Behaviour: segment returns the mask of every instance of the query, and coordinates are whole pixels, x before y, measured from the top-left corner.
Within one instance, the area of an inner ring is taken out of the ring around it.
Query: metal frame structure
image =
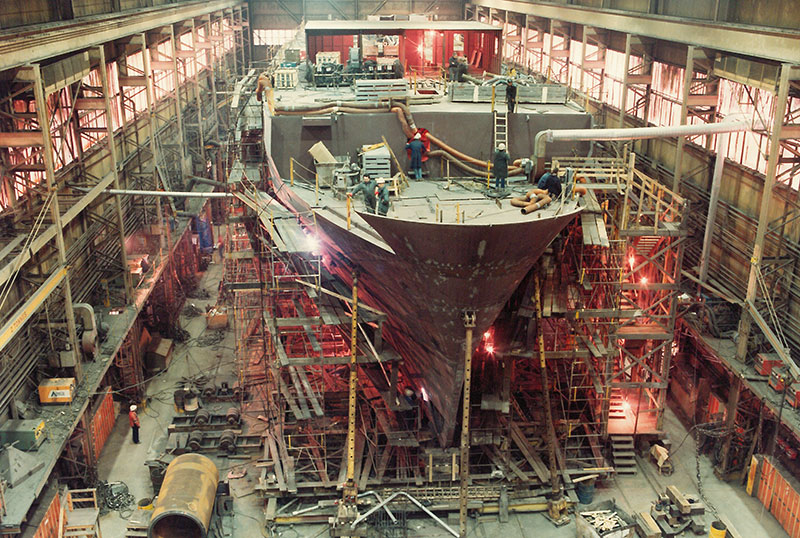
[[[204,141],[218,139],[217,112],[223,89],[217,89],[216,73],[242,71],[249,60],[249,29],[247,5],[233,0],[212,0],[54,24],[43,30],[2,38],[0,69],[14,74],[4,78],[0,100],[0,152],[4,235],[0,240],[0,284],[3,288],[2,370],[3,388],[0,401],[4,407],[45,357],[49,357],[53,375],[73,370],[81,388],[72,405],[74,421],[46,415],[51,441],[39,449],[38,457],[46,464],[29,479],[33,494],[8,497],[0,533],[18,533],[32,500],[41,492],[65,447],[83,447],[91,424],[83,415],[89,404],[86,394],[93,394],[103,383],[117,383],[134,398],[142,379],[143,362],[119,351],[147,301],[168,302],[180,294],[175,279],[185,283],[194,276],[197,261],[187,234],[188,221],[182,218],[199,212],[203,204],[187,202],[183,212],[160,206],[159,197],[105,195],[105,189],[170,189],[169,179],[183,183],[185,175],[211,174]],[[102,304],[113,334],[94,354],[94,362],[83,362],[82,325],[76,321],[72,303]],[[181,152],[188,128],[176,119],[192,108],[201,119],[196,126],[193,167],[184,166],[186,160],[165,158],[169,145]],[[89,478],[98,455],[84,448],[69,455],[60,471]],[[151,272],[135,281],[129,263],[152,237],[157,252]],[[162,161],[176,161],[180,167],[171,177],[159,169]],[[180,41],[179,54],[163,55]],[[119,375],[105,377],[112,363]],[[83,432],[68,441],[79,424]]]

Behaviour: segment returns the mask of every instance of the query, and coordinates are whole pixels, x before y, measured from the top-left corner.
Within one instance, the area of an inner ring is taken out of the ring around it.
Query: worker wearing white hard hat
[[[421,133],[417,132],[413,136],[411,141],[406,144],[405,148],[409,153],[410,161],[410,167],[413,172],[416,179],[422,179],[422,158],[423,154],[426,150],[425,146],[421,139]]]
[[[493,172],[495,176],[495,189],[505,189],[506,185],[506,179],[508,175],[509,162],[511,161],[509,153],[507,152],[505,143],[499,142],[493,156]]]
[[[139,418],[137,412],[137,405],[130,405],[129,416],[129,423],[132,431],[133,443],[138,444],[140,443],[139,436],[140,423]]]

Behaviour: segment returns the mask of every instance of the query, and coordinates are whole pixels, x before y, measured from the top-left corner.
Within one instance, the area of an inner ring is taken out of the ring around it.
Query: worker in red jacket
[[[129,413],[129,422],[131,427],[133,439],[133,444],[139,444],[139,433],[140,423],[139,418],[137,412],[137,405],[131,405]]]

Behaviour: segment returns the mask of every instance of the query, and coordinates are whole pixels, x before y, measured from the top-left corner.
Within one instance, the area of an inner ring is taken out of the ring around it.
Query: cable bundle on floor
[[[132,514],[133,510],[131,507],[135,501],[134,496],[130,493],[127,485],[123,482],[111,482],[101,481],[96,485],[97,497],[101,507],[101,515],[110,511],[117,511],[122,518],[126,519]]]

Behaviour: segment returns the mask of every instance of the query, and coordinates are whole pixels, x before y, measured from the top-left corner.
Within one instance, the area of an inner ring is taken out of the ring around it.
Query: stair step
[[[631,458],[635,457],[635,452],[632,450],[618,450],[614,449],[612,451],[614,458],[622,458],[631,457]]]
[[[615,467],[615,470],[616,474],[629,475],[636,475],[637,473],[635,469],[636,468],[624,468],[620,469]]]

